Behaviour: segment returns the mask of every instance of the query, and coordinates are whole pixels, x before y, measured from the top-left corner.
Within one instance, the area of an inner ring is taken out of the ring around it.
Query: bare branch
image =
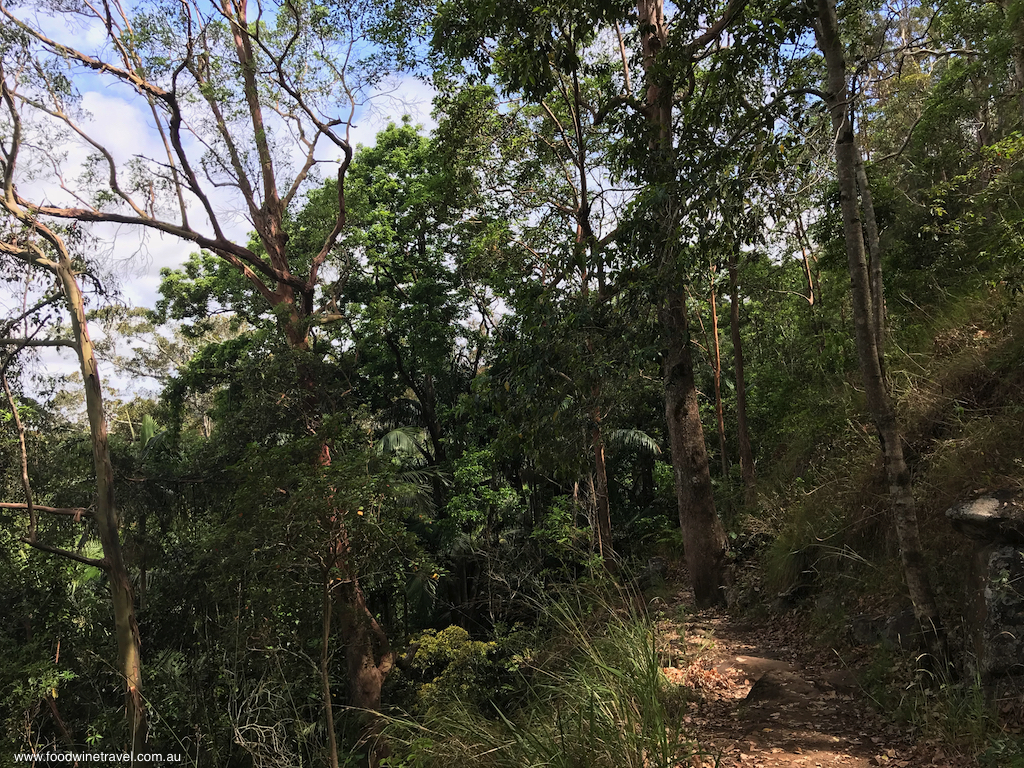
[[[22,338],[0,338],[0,346],[39,347],[66,347],[74,349],[77,348],[77,344],[74,340],[68,339],[44,339]]]
[[[56,547],[37,541],[32,541],[23,537],[22,542],[42,551],[61,556],[83,564],[98,568],[105,571],[109,569],[109,562],[105,559],[97,559],[86,557],[62,548]]]
[[[316,284],[319,269],[334,246],[346,223],[347,219],[344,187],[345,175],[352,159],[352,150],[346,143],[345,148],[345,158],[338,171],[337,181],[338,191],[338,212],[334,228],[328,236],[320,250],[312,262],[307,282],[305,295],[307,301],[311,302],[314,288]],[[305,308],[307,313],[311,312],[312,306]]]
[[[688,43],[686,47],[693,51],[697,51],[719,37],[729,24],[740,14],[747,4],[747,0],[730,0],[719,19],[713,24],[700,36]]]
[[[60,508],[34,504],[32,508],[36,511],[59,516],[67,516],[75,518],[76,522],[80,521],[84,518],[88,518],[93,516],[92,511],[86,508]],[[24,511],[28,509],[28,505],[24,503],[0,502],[0,509],[19,510]]]
[[[5,3],[0,2],[0,12],[20,29],[52,51],[69,58],[88,68],[101,73],[109,73],[136,88],[140,93],[152,95],[159,98],[167,97],[167,92],[161,88],[130,70],[115,66],[85,54],[75,49],[57,42],[48,37],[38,30],[30,26],[13,15]]]

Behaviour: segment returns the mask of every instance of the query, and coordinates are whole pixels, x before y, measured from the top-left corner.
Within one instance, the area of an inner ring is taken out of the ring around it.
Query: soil
[[[907,729],[885,718],[860,683],[862,672],[822,638],[810,637],[797,616],[783,614],[755,622],[733,618],[723,609],[688,614],[684,624],[669,618],[659,622],[667,679],[696,691],[684,716],[705,756],[694,760],[694,768],[870,768],[878,765],[893,768],[967,768],[975,763],[942,745],[912,738]],[[666,601],[663,616],[677,616],[693,602],[682,588]]]

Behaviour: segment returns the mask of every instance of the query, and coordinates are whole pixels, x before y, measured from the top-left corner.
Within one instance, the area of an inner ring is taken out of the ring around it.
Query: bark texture
[[[351,576],[337,587],[336,607],[339,618],[339,629],[344,645],[349,684],[349,704],[364,713],[362,737],[367,748],[369,768],[376,768],[390,753],[387,743],[381,738],[382,722],[380,715],[382,684],[395,664],[395,657],[384,631],[366,605],[365,597],[358,580]]]
[[[703,428],[700,417],[684,296],[676,293],[662,311],[662,323],[668,337],[668,348],[664,362],[666,416],[671,449],[680,523],[687,565],[697,605],[703,607],[723,602],[727,539],[715,506]]]
[[[828,77],[827,105],[832,118],[846,248],[851,279],[851,297],[857,350],[868,404],[882,444],[904,574],[917,619],[929,636],[931,649],[936,655],[944,653],[944,638],[934,594],[924,561],[910,474],[902,451],[902,438],[879,362],[879,343],[875,336],[870,282],[858,198],[857,171],[858,153],[850,115],[850,95],[846,79],[846,62],[833,0],[817,0],[816,39],[826,61]]]
[[[660,317],[664,343],[664,390],[666,415],[684,550],[696,602],[700,607],[723,602],[727,540],[714,503],[703,427],[700,420],[684,294],[678,287],[681,282],[675,275],[669,275],[663,295]],[[637,0],[643,66],[647,80],[644,114],[648,124],[652,182],[670,188],[672,142],[672,80],[665,76],[658,59],[668,40],[668,30],[662,0]],[[667,251],[671,248],[673,224],[666,218],[662,227],[661,245]],[[723,24],[720,19],[707,34]],[[670,262],[667,269],[676,269]]]

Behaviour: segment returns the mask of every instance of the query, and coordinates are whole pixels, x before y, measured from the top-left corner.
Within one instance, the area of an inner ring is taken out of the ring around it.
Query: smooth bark
[[[814,257],[809,241],[799,214],[795,217],[795,226],[798,239],[800,243],[802,258],[808,289],[807,301],[813,312],[813,308],[815,304],[815,294],[814,277],[812,272],[811,261]]]
[[[738,276],[738,265],[736,259],[729,264],[730,286],[730,328],[734,357],[734,371],[736,394],[737,431],[742,481],[743,479],[745,504],[752,504],[756,498],[756,473],[747,420],[744,362],[740,330]]]
[[[113,605],[118,652],[118,668],[125,690],[127,720],[131,736],[133,753],[144,752],[148,734],[148,728],[145,703],[142,693],[141,640],[135,614],[133,594],[122,554],[119,532],[119,519],[115,503],[113,476],[103,404],[101,380],[86,320],[86,310],[70,258],[62,246],[58,251],[57,273],[71,313],[72,329],[78,344],[78,355],[84,383],[87,415],[89,420],[97,488],[94,513],[96,528],[102,545]]]
[[[597,534],[598,552],[607,566],[611,565],[614,559],[614,548],[612,542],[612,536],[607,471],[605,453],[605,448],[600,425],[600,410],[595,408],[593,416],[594,421],[591,434],[591,443],[594,456],[595,497],[597,520]],[[595,385],[598,394],[600,389]]]
[[[870,184],[859,151],[856,151],[856,167],[857,185],[860,192],[862,210],[864,221],[864,231],[867,243],[869,262],[869,283],[871,298],[873,331],[876,342],[880,369],[884,377],[885,369],[886,309],[885,305],[881,247]]]
[[[817,0],[816,39],[825,59],[828,73],[827,104],[832,118],[845,240],[851,281],[851,296],[857,350],[868,404],[882,444],[904,574],[917,619],[928,634],[932,652],[940,656],[944,651],[944,637],[936,602],[923,555],[910,473],[904,458],[900,431],[879,363],[879,341],[875,336],[870,287],[862,224],[857,197],[857,167],[858,155],[850,114],[850,94],[847,86],[845,57],[833,0]]]
[[[32,542],[36,541],[37,529],[37,511],[34,506],[28,468],[28,458],[24,427],[17,410],[17,406],[12,393],[5,373],[0,370],[0,379],[12,416],[18,436],[20,464],[20,480],[26,500],[25,507],[29,517],[29,525],[27,537]]]

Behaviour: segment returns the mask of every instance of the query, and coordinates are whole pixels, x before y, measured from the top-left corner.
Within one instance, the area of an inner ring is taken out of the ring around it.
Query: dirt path
[[[940,746],[912,742],[905,730],[884,719],[874,708],[870,698],[859,684],[857,670],[847,667],[835,652],[799,634],[795,622],[782,616],[754,624],[735,620],[723,611],[709,611],[689,616],[681,631],[677,621],[668,618],[659,624],[665,644],[665,672],[670,681],[689,686],[699,693],[698,700],[691,703],[685,718],[708,755],[703,766],[719,768],[869,768],[876,765],[894,768],[963,768],[972,763],[946,753]],[[676,615],[689,597],[683,591],[671,601],[665,615]]]

